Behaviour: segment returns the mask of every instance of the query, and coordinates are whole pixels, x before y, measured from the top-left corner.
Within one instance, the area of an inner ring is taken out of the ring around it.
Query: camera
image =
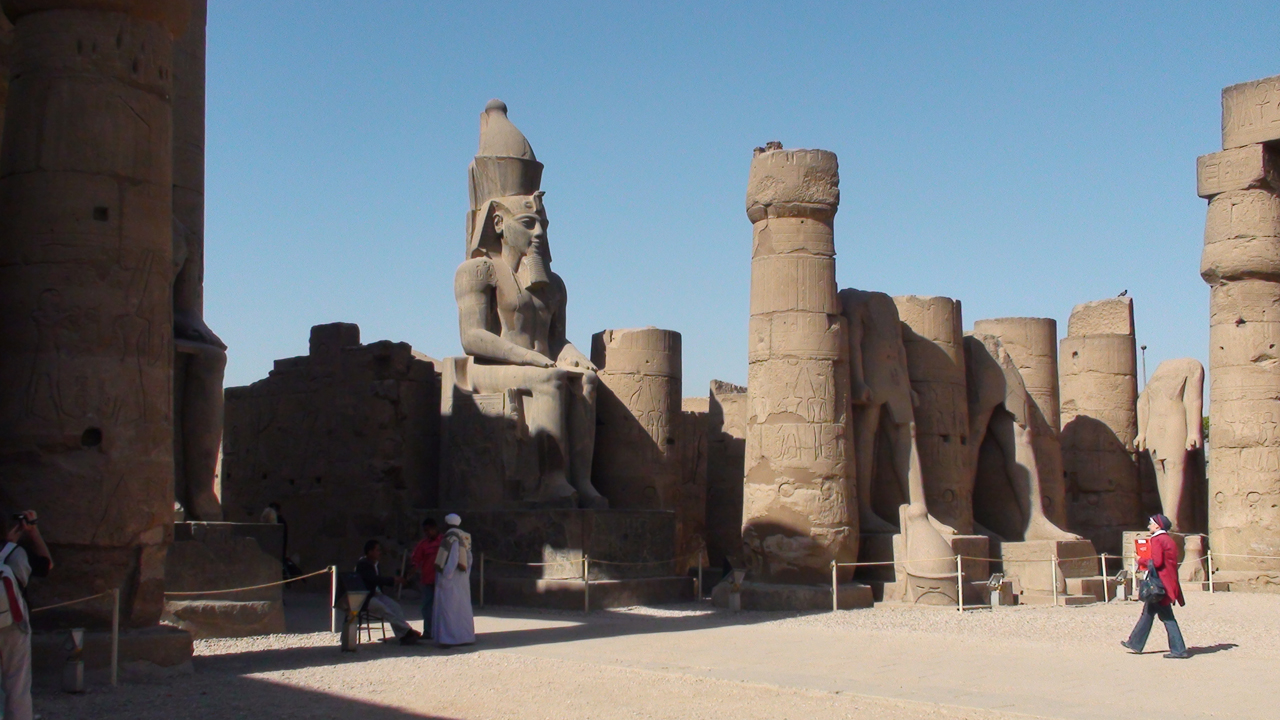
[[[26,515],[23,513],[16,513],[12,515],[12,519],[19,522],[26,523]]]

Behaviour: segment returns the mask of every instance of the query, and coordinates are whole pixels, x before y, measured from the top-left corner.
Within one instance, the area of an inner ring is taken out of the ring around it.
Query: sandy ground
[[[266,718],[601,718],[625,718],[991,720],[1032,717],[1086,719],[1157,714],[1163,718],[1277,718],[1280,687],[1275,681],[1280,653],[1280,596],[1193,593],[1177,614],[1194,657],[1187,660],[1163,660],[1168,645],[1158,622],[1143,656],[1130,655],[1120,646],[1140,608],[1125,602],[1075,608],[1027,607],[970,611],[893,607],[816,614],[730,613],[692,604],[583,614],[489,608],[477,615],[478,643],[470,648],[403,647],[373,643],[352,654],[340,654],[320,597],[289,594],[289,623],[295,634],[196,642],[195,674],[112,688],[97,686],[84,696],[68,696],[49,686],[37,689],[36,707],[46,720],[92,718],[128,720]]]

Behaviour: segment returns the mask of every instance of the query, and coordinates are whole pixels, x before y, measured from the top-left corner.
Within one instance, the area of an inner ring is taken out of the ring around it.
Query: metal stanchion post
[[[589,591],[589,560],[588,556],[584,554],[583,561],[584,598],[584,613],[589,613],[590,608]]]
[[[479,605],[482,609],[485,604],[485,554],[482,552],[480,556],[479,573]]]
[[[838,566],[836,560],[831,560],[831,582],[832,604],[832,611],[834,612],[838,611]]]
[[[1214,573],[1212,557],[1212,551],[1207,549],[1206,554],[1208,569],[1209,593],[1214,594],[1214,582],[1213,577]]]
[[[963,612],[964,608],[963,585],[962,556],[957,554],[956,558],[957,578],[957,604],[958,612]]]
[[[334,606],[337,595],[337,582],[336,565],[330,565],[329,569],[331,577],[330,604],[331,633],[337,633],[337,610]]]
[[[1058,572],[1058,559],[1056,553],[1051,556],[1051,572],[1052,576],[1051,581],[1053,593],[1053,605],[1058,606],[1058,590],[1057,586]]]
[[[120,605],[120,593],[119,588],[112,588],[112,594],[113,602],[111,648],[111,685],[116,686],[118,682],[119,627]]]
[[[1106,562],[1106,554],[1105,552],[1100,555],[1101,570],[1104,592],[1104,602],[1109,602],[1109,581]]]

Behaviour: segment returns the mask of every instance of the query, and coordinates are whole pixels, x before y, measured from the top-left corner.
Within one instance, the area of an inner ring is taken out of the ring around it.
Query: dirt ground
[[[1119,646],[1140,610],[1135,602],[1070,608],[1025,607],[972,611],[895,607],[825,613],[731,613],[696,604],[597,612],[590,614],[490,608],[478,612],[476,646],[444,650],[432,646],[362,645],[356,654],[340,653],[320,596],[288,594],[290,634],[197,642],[193,674],[92,689],[84,696],[65,695],[43,682],[36,693],[36,709],[48,720],[135,720],[265,718],[363,718],[370,720],[421,718],[615,718],[989,720],[1035,717],[1088,720],[1155,713],[1164,718],[1277,718],[1280,687],[1275,681],[1280,653],[1280,596],[1193,592],[1178,616],[1193,658],[1166,661],[1166,635],[1158,623],[1143,655],[1132,655]]]

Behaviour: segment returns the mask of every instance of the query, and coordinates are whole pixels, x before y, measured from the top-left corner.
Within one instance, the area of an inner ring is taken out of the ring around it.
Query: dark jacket
[[[1180,605],[1186,605],[1178,578],[1177,548],[1172,538],[1166,533],[1160,533],[1150,537],[1149,546],[1151,559],[1150,563],[1155,569],[1166,590],[1165,598],[1158,603],[1164,605],[1171,605],[1175,601]]]
[[[380,587],[390,587],[394,585],[394,578],[379,575],[377,565],[366,557],[361,557],[356,564],[355,569],[364,583],[367,591],[375,595]]]

